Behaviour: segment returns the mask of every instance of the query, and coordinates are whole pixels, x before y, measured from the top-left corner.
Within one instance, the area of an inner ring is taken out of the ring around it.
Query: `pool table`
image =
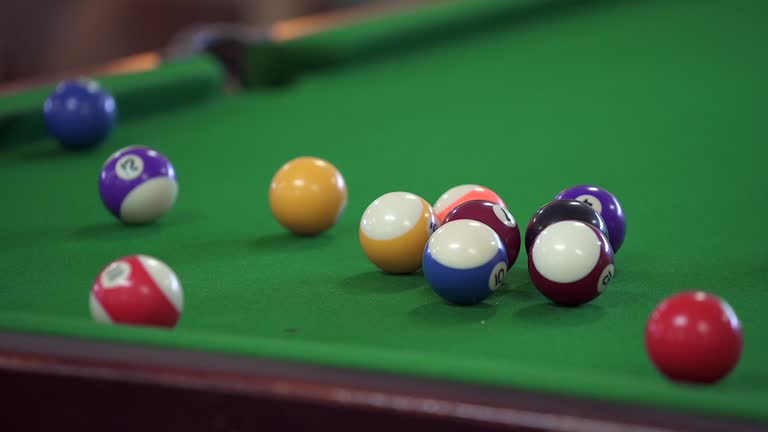
[[[119,124],[103,144],[89,151],[65,152],[43,128],[42,104],[55,81],[0,96],[0,179],[3,201],[0,223],[0,390],[3,402],[0,430],[66,427],[81,430],[134,430],[145,427],[200,430],[254,430],[284,427],[381,430],[405,427],[456,430],[606,431],[611,430],[767,430],[768,426],[768,272],[766,175],[768,5],[761,1],[439,1],[393,10],[294,37],[278,37],[268,31],[239,35],[229,62],[205,49],[176,56],[145,70],[94,75],[117,99]],[[389,191],[410,191],[433,203],[447,188],[466,183],[486,185],[501,195],[520,226],[562,189],[580,183],[598,184],[613,192],[623,204],[627,220],[627,237],[616,257],[616,276],[602,296],[580,307],[555,307],[530,282],[524,249],[498,291],[478,306],[451,306],[434,294],[421,272],[397,276],[381,273],[364,255],[357,236],[361,213],[375,198]],[[667,380],[651,363],[644,348],[644,327],[653,308],[665,297],[691,287],[716,293],[734,308],[744,331],[744,351],[734,372],[713,385],[694,385]],[[175,329],[101,324],[91,319],[87,299],[96,274],[112,259],[137,252],[159,257],[176,271],[184,288],[184,313]],[[125,226],[108,213],[98,196],[98,175],[104,160],[118,148],[141,143],[162,151],[175,164],[180,185],[178,202],[164,218],[145,226]],[[340,169],[349,187],[349,202],[334,227],[319,236],[294,237],[273,218],[268,202],[269,181],[283,163],[302,154],[323,157]]]

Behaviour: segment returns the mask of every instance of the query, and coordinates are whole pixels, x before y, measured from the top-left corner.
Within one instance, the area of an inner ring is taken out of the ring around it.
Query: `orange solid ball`
[[[280,224],[295,234],[302,235],[317,235],[327,230],[333,226],[346,208],[348,195],[346,183],[339,170],[328,161],[315,157],[304,156],[292,160],[283,165],[274,176],[270,184],[269,199],[273,215]]]

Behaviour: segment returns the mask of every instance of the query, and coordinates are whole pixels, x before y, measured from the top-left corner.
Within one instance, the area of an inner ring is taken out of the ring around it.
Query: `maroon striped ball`
[[[555,303],[562,305],[575,306],[590,302],[602,294],[615,275],[613,251],[605,235],[592,225],[580,221],[568,220],[555,223],[544,229],[536,238],[528,256],[528,266],[531,279],[536,288],[546,297]]]

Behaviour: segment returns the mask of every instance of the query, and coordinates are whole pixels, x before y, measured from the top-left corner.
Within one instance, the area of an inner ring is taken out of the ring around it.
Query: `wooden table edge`
[[[128,385],[142,384],[131,389],[135,393],[150,395],[159,391],[183,392],[205,404],[215,397],[234,397],[246,401],[266,400],[278,403],[289,403],[305,407],[321,407],[340,423],[370,430],[378,430],[370,421],[378,416],[394,416],[403,420],[438,425],[450,424],[453,430],[587,431],[594,432],[627,430],[647,432],[676,431],[763,431],[767,425],[732,419],[706,417],[680,412],[558,395],[375,372],[273,360],[253,357],[121,343],[103,342],[76,338],[3,331],[0,335],[0,377],[14,375],[16,380],[1,379],[6,393],[13,394],[13,382],[23,385],[28,380],[43,377],[54,380],[63,377],[79,378],[68,384],[72,393],[87,398],[86,389],[89,383],[109,381],[115,392]],[[231,407],[233,417],[242,416],[242,404]],[[257,415],[253,404],[244,404],[254,411],[245,415]]]
[[[272,40],[279,42],[298,38],[315,33],[332,29],[350,23],[400,12],[408,8],[424,6],[437,2],[433,0],[403,0],[392,2],[376,3],[309,15],[278,21],[267,28],[266,33]],[[163,53],[159,50],[137,53],[112,60],[100,65],[72,69],[53,74],[44,74],[6,83],[0,85],[0,97],[8,94],[26,90],[67,79],[84,76],[88,77],[149,71],[161,65],[164,59]],[[248,29],[248,24],[244,24],[240,26]]]

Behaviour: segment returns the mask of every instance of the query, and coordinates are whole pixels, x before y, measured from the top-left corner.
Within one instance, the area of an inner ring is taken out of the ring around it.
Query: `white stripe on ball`
[[[138,224],[152,222],[168,212],[176,201],[178,190],[177,182],[170,178],[166,177],[155,177],[141,184],[135,188],[126,196],[121,205],[120,210],[121,219],[127,223]]]
[[[401,236],[415,227],[425,210],[424,201],[417,195],[406,192],[392,192],[382,195],[368,206],[361,219],[360,228],[367,237],[376,240],[390,240]]]
[[[457,269],[465,269],[476,268],[489,262],[497,254],[500,242],[498,235],[491,228],[484,224],[470,219],[457,219],[449,222],[439,228],[430,238],[428,245],[431,256],[442,265]]]
[[[559,283],[568,283],[577,281],[587,276],[598,262],[601,251],[601,242],[598,236],[585,223],[577,221],[562,221],[553,224],[544,229],[537,237],[531,249],[533,263],[541,275],[551,281]]]
[[[161,261],[153,257],[145,255],[139,255],[139,259],[144,268],[165,296],[174,306],[180,314],[183,309],[183,291],[178,277],[173,270]]]

